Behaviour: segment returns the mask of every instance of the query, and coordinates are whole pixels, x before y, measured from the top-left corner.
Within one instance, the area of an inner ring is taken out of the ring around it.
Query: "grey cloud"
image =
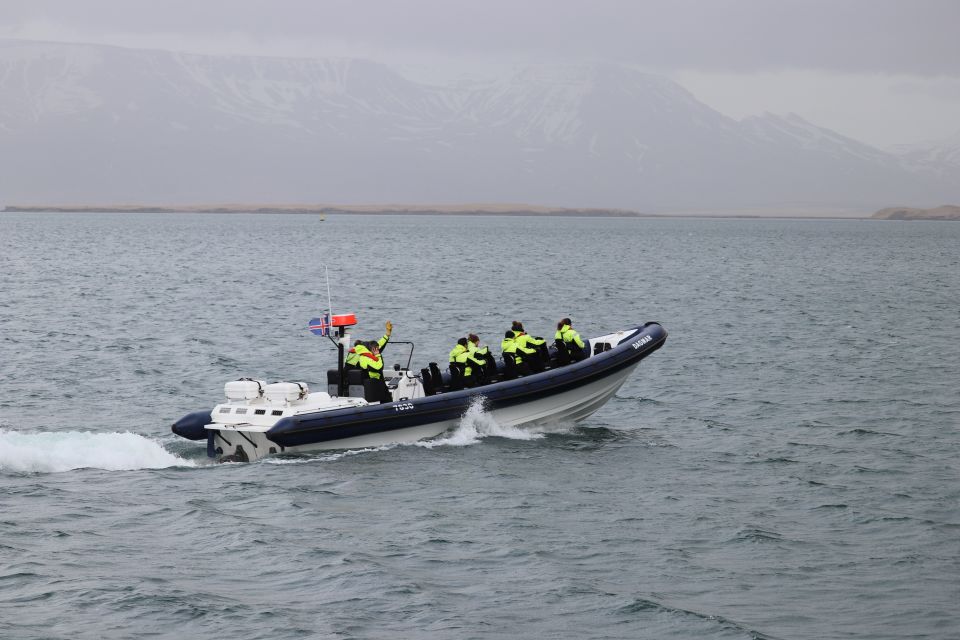
[[[707,71],[747,72],[786,69],[814,69],[862,73],[900,73],[914,75],[960,75],[960,40],[955,36],[960,19],[960,3],[953,0],[721,0],[710,1],[547,0],[466,2],[458,0],[357,1],[341,0],[227,0],[140,2],[128,0],[34,0],[6,2],[0,10],[0,24],[15,27],[33,20],[67,28],[92,39],[110,33],[173,33],[211,39],[240,33],[254,40],[310,39],[355,42],[386,53],[424,52],[443,57],[487,57],[552,60],[605,59],[657,69],[697,69]]]
[[[903,95],[924,95],[929,96],[938,100],[951,101],[960,101],[960,79],[938,78],[937,81],[923,82],[925,81],[913,81],[899,82],[891,85],[891,91],[896,94]]]

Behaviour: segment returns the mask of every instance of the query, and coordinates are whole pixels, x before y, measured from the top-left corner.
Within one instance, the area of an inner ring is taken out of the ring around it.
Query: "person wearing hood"
[[[373,396],[367,395],[365,390],[365,396],[369,401],[390,402],[392,398],[390,393],[386,386],[383,374],[383,360],[380,355],[378,341],[370,341],[365,344],[366,350],[359,358],[359,368],[364,372],[365,376],[371,380],[373,384],[374,390]]]
[[[555,340],[558,348],[563,347],[574,362],[579,361],[585,358],[584,344],[578,332],[573,329],[570,318],[564,318],[558,322]]]
[[[537,372],[544,370],[544,363],[541,351],[546,342],[541,338],[532,336],[526,333],[522,323],[518,321],[513,321],[511,330],[514,335],[514,341],[516,345],[516,351],[518,358],[528,365],[532,371]]]
[[[354,343],[354,347],[350,349],[344,361],[345,367],[354,368],[362,368],[360,365],[360,357],[366,353],[370,352],[366,342],[358,340]],[[382,351],[389,341],[392,331],[392,323],[388,320],[385,325],[386,332],[381,338],[374,342],[378,347],[378,351]]]
[[[468,386],[472,386],[473,378],[473,370],[469,356],[468,341],[465,337],[461,337],[450,352],[449,357],[450,369],[452,373],[457,372],[461,375],[464,385]]]
[[[475,379],[478,384],[485,384],[491,373],[488,366],[489,348],[486,346],[481,346],[479,338],[476,334],[471,333],[467,337],[468,360],[471,364],[471,368]]]
[[[370,341],[364,344],[366,348],[359,358],[359,367],[366,373],[369,378],[376,380],[382,380],[383,361],[380,355],[378,341]]]
[[[517,351],[517,346],[515,338],[515,334],[512,330],[508,330],[505,334],[504,338],[501,343],[501,347],[502,357],[507,367],[507,372],[511,372],[514,368],[516,372],[509,375],[526,375],[530,371],[522,361]]]

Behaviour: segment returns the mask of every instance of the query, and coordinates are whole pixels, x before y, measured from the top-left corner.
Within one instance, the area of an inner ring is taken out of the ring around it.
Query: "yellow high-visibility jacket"
[[[584,344],[577,331],[576,331],[569,325],[564,324],[556,333],[555,338],[557,340],[562,340],[567,347],[571,347],[575,343],[580,349],[584,349]]]
[[[372,379],[382,379],[383,359],[375,355],[371,352],[368,351],[359,358],[359,365],[361,369],[367,372],[368,376]]]

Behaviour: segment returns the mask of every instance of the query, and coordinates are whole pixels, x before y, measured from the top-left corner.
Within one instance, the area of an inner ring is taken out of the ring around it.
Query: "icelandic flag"
[[[321,336],[329,336],[331,327],[329,314],[324,314],[322,317],[310,319],[309,328],[313,334]]]

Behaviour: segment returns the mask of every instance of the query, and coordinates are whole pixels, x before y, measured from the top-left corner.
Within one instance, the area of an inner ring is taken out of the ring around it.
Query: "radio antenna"
[[[324,264],[325,272],[326,283],[328,296],[328,310],[329,316],[332,322],[333,315],[332,310],[332,302],[328,268],[326,264]]]

